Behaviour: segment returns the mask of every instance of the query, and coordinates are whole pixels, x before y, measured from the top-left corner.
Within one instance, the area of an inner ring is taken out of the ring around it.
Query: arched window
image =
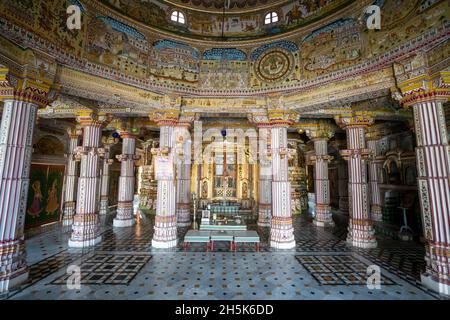
[[[185,17],[183,13],[178,11],[173,11],[171,15],[171,21],[183,24],[185,24]]]
[[[275,23],[279,21],[278,14],[275,12],[271,12],[267,14],[266,14],[264,23],[267,25],[270,24]]]

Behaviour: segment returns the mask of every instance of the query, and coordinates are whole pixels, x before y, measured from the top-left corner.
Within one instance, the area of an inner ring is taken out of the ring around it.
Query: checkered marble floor
[[[30,274],[29,282],[10,295],[9,299],[200,299],[284,299],[291,300],[314,299],[436,299],[441,298],[420,285],[419,279],[420,273],[424,266],[423,249],[420,244],[379,240],[379,248],[366,250],[349,247],[345,242],[345,226],[324,229],[315,227],[311,222],[311,217],[304,215],[295,218],[295,236],[297,243],[296,249],[283,251],[268,248],[268,228],[258,228],[255,223],[250,223],[249,228],[258,230],[262,241],[262,251],[256,252],[250,248],[243,248],[236,253],[228,252],[228,245],[219,246],[216,252],[208,252],[203,248],[193,248],[184,253],[181,244],[173,250],[157,250],[151,248],[154,219],[142,216],[134,227],[113,229],[111,216],[102,219],[102,242],[88,250],[72,249],[67,247],[68,231],[58,227],[41,234],[34,235],[26,241]],[[381,289],[371,289],[367,287],[367,266],[377,265],[381,271]],[[81,277],[80,288],[69,288],[73,266],[80,269]],[[182,239],[187,229],[180,229],[178,238]]]

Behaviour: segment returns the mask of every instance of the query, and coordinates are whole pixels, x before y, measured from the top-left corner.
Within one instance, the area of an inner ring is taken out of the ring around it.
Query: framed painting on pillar
[[[36,227],[53,222],[59,221],[61,214],[63,180],[64,177],[65,166],[61,165],[32,164],[30,171],[30,183],[27,202],[27,206],[25,222],[25,229]]]

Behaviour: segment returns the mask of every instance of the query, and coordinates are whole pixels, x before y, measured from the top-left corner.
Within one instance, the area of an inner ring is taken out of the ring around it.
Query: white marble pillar
[[[109,197],[110,189],[109,191],[110,181],[110,167],[113,163],[113,159],[110,159],[110,145],[104,143],[105,154],[104,152],[104,157],[102,161],[102,173],[101,177],[100,198],[100,204],[99,215],[105,215],[109,213]]]
[[[24,228],[25,216],[29,186],[29,174],[32,151],[32,139],[37,113],[38,105],[33,94],[21,91],[13,91],[6,96],[4,91],[0,89],[0,97],[4,98],[4,102],[0,133],[0,293],[4,293],[28,279],[28,270],[25,258]]]
[[[257,224],[261,227],[270,227],[272,212],[272,163],[271,159],[268,155],[269,148],[268,143],[270,137],[271,131],[269,127],[261,125],[259,128],[259,173],[258,196],[259,201],[258,206],[258,219]]]
[[[78,128],[69,128],[68,131],[69,141],[68,146],[67,163],[65,181],[64,197],[63,212],[63,217],[62,222],[63,226],[68,226],[72,225],[73,221],[73,217],[75,213],[76,201],[76,196],[78,176],[78,163],[76,155],[77,150],[79,142],[79,138],[82,133],[82,130]]]
[[[334,224],[332,217],[330,202],[330,191],[328,169],[328,164],[332,159],[332,157],[328,155],[328,138],[322,137],[313,138],[315,154],[312,158],[315,163],[315,194],[316,206],[315,210],[316,214],[313,223],[317,226],[323,227],[328,226],[333,226]]]
[[[121,162],[121,171],[119,179],[118,201],[117,214],[113,222],[113,227],[128,227],[135,224],[135,218],[133,212],[133,203],[135,184],[135,161],[140,158],[135,154],[136,146],[136,137],[128,131],[120,132],[122,139],[122,154],[117,156],[118,161]]]
[[[428,287],[442,294],[450,295],[450,150],[443,108],[443,104],[446,99],[433,99],[413,104],[416,137],[417,141],[416,153],[417,157],[418,185],[421,204],[424,233],[426,241],[426,259],[427,264],[425,272],[422,276],[422,283]]]
[[[419,51],[402,65],[396,65],[394,69],[399,92],[394,92],[393,97],[399,100],[400,104],[407,109],[412,106],[416,139],[416,150],[418,181],[418,191],[420,200],[424,238],[426,242],[425,249],[426,270],[420,277],[423,285],[441,294],[450,295],[450,149],[444,109],[448,107],[450,96],[450,79],[448,70],[436,71],[433,64],[433,74],[426,74],[432,67],[428,65],[431,61],[425,51]]]
[[[270,235],[270,243],[271,247],[279,249],[290,249],[295,248],[295,244],[291,204],[291,185],[288,176],[288,161],[287,138],[287,129],[289,125],[284,121],[280,121],[272,123],[271,134],[272,166],[273,181],[272,182],[272,215]]]
[[[76,210],[72,227],[72,233],[69,242],[69,247],[86,247],[93,246],[101,241],[101,236],[99,235],[98,216],[98,197],[97,192],[100,181],[99,171],[100,161],[105,149],[99,148],[102,128],[106,123],[108,119],[106,115],[101,115],[86,111],[88,112],[78,114],[77,119],[83,129],[83,139],[82,146],[77,148],[78,157],[81,159],[80,172],[78,183]]]
[[[176,189],[174,169],[174,132],[176,121],[161,121],[157,123],[160,125],[160,147],[157,153],[157,159],[156,177],[158,185],[157,188],[157,204],[155,221],[154,234],[152,241],[152,246],[156,248],[169,248],[176,247],[177,243],[177,227],[176,204]],[[168,164],[166,168],[161,168],[162,163]]]
[[[348,166],[345,160],[341,159],[339,160],[338,169],[338,177],[339,199],[339,211],[345,214],[348,214],[349,210],[349,200],[348,195],[349,197],[348,186]]]
[[[347,237],[347,242],[353,246],[364,248],[373,248],[377,246],[377,242],[375,238],[375,234],[371,220],[369,216],[369,198],[367,178],[367,165],[366,161],[371,151],[366,148],[365,131],[368,126],[373,124],[374,120],[371,116],[366,113],[358,113],[338,116],[336,119],[337,123],[347,132],[347,150],[340,151],[344,159],[348,161],[349,171],[349,202],[350,207],[348,232]]]
[[[191,224],[191,205],[190,201],[191,199],[190,188],[192,147],[190,134],[189,130],[190,126],[190,121],[179,121],[175,131],[175,140],[177,144],[175,153],[176,161],[176,196],[177,194],[176,204],[177,226],[180,227],[189,227]]]
[[[373,221],[382,221],[382,209],[381,194],[379,185],[380,177],[379,175],[382,167],[382,162],[376,159],[380,156],[380,152],[378,144],[378,138],[377,134],[372,132],[367,134],[367,144],[368,148],[371,152],[369,159],[368,170],[369,168],[369,187],[371,198],[370,214]]]

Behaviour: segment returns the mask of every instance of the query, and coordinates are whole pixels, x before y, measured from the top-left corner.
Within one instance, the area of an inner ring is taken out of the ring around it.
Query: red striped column
[[[328,155],[328,140],[334,136],[334,130],[332,130],[329,124],[324,122],[319,122],[317,129],[306,130],[307,134],[314,144],[315,155],[311,158],[315,163],[315,191],[316,207],[315,212],[316,214],[313,223],[317,226],[323,227],[328,226],[335,226],[332,217],[330,202],[330,192],[328,168],[328,164],[333,158]]]
[[[175,127],[178,122],[178,113],[173,114],[162,114],[156,121],[160,128],[160,148],[156,152],[156,171],[155,171],[157,182],[157,201],[155,222],[154,233],[152,241],[153,248],[172,248],[177,246],[177,237],[176,192],[175,171],[174,165]]]
[[[344,159],[348,161],[349,171],[349,224],[348,229],[347,242],[353,246],[364,248],[373,248],[377,246],[377,242],[375,238],[375,234],[372,223],[369,216],[369,199],[367,177],[367,165],[366,161],[370,154],[370,150],[366,149],[365,133],[366,128],[374,123],[374,119],[368,113],[360,112],[336,117],[336,122],[347,132],[347,150],[342,150],[341,154]]]
[[[101,236],[99,235],[98,220],[98,206],[99,196],[97,193],[100,181],[99,171],[100,161],[104,153],[104,149],[99,148],[102,129],[109,119],[105,114],[96,114],[91,111],[81,112],[76,118],[83,130],[83,137],[82,146],[77,148],[77,156],[81,159],[80,172],[80,176],[78,180],[78,184],[76,210],[72,227],[72,233],[69,242],[69,247],[86,247],[93,246],[101,241]]]
[[[176,188],[177,202],[176,206],[177,224],[178,227],[189,227],[191,224],[191,202],[190,204],[191,197],[190,192],[191,170],[191,163],[192,147],[191,138],[189,130],[194,117],[183,117],[183,119],[179,121],[175,130],[175,134],[176,148],[175,152],[176,166]]]
[[[135,224],[135,219],[133,211],[133,203],[135,184],[135,161],[140,158],[135,154],[136,146],[136,136],[131,133],[131,130],[126,130],[124,131],[119,131],[122,141],[122,154],[116,156],[117,160],[121,163],[121,172],[119,178],[118,203],[116,218],[113,221],[113,227],[128,227]]]
[[[369,173],[369,187],[371,198],[370,214],[373,221],[382,221],[382,206],[381,195],[379,186],[381,167],[382,169],[382,161],[379,160],[380,152],[378,144],[379,137],[376,132],[369,132],[366,136],[367,140],[367,144],[368,148],[371,152],[368,163]]]
[[[291,249],[296,247],[294,236],[294,232],[292,215],[291,190],[291,184],[289,180],[288,165],[287,134],[287,129],[293,122],[285,112],[277,112],[270,116],[271,124],[271,142],[272,164],[272,174],[273,178],[272,185],[272,215],[270,235],[270,246],[277,249]]]
[[[68,146],[69,152],[67,155],[67,163],[65,181],[65,188],[63,210],[63,217],[62,222],[63,226],[68,226],[72,225],[73,221],[73,217],[75,213],[76,201],[76,195],[78,176],[78,163],[76,155],[77,150],[79,142],[79,138],[83,131],[79,128],[69,128],[68,131],[69,141]]]
[[[450,150],[444,112],[444,103],[448,102],[450,96],[448,76],[448,72],[440,75],[441,79],[432,83],[441,83],[441,87],[426,91],[413,91],[405,94],[401,102],[406,107],[413,106],[415,129],[417,143],[416,152],[417,157],[418,185],[422,214],[424,234],[426,241],[426,269],[421,278],[423,284],[437,292],[448,295],[450,294]],[[419,83],[424,83],[422,78]]]

